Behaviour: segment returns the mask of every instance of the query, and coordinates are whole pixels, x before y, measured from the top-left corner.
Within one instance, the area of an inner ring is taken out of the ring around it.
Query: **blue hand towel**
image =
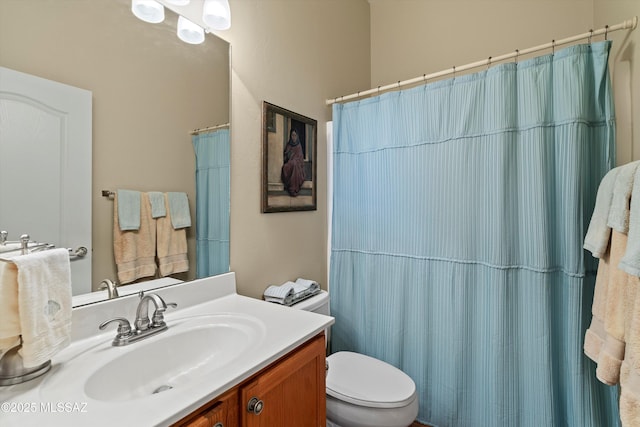
[[[182,192],[167,192],[170,213],[173,229],[179,229],[189,227],[191,226],[191,220],[188,199],[186,193]]]
[[[634,180],[630,205],[630,213],[628,239],[624,255],[619,263],[618,268],[633,276],[640,276],[640,173],[636,173]]]
[[[117,189],[116,196],[118,199],[118,218],[120,230],[124,231],[131,230],[138,230],[140,227],[140,191],[124,190]]]
[[[153,219],[166,216],[166,212],[165,199],[163,192],[148,192],[148,194],[151,206],[151,214]]]
[[[607,173],[602,180],[597,191],[595,207],[592,216],[586,235],[583,247],[591,252],[594,257],[601,258],[605,253],[608,247],[611,234],[611,229],[607,224],[612,201],[613,197],[614,187],[620,168],[614,168]]]
[[[630,203],[631,195],[634,183],[635,174],[640,161],[635,161],[621,166],[614,185],[613,196],[609,213],[607,225],[620,233],[627,234],[629,229]]]

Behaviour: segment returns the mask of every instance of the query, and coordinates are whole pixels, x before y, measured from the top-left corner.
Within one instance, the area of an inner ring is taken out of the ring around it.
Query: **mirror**
[[[91,207],[92,237],[91,289],[95,291],[102,279],[117,279],[113,250],[113,200],[102,196],[102,190],[114,191],[120,188],[144,191],[187,192],[192,219],[195,225],[195,158],[190,131],[229,122],[230,87],[229,43],[208,33],[205,42],[199,45],[186,44],[176,37],[177,15],[166,8],[164,23],[150,24],[139,20],[131,12],[131,0],[24,1],[20,0],[1,0],[0,5],[0,66],[90,91],[92,95],[92,158],[81,159],[92,164]],[[190,270],[173,278],[181,280],[192,280],[196,275],[195,230],[193,226],[187,232]],[[29,230],[8,230],[13,238]],[[97,295],[107,297],[107,291],[99,291]],[[161,284],[176,282],[167,278]],[[18,179],[15,188],[20,191]]]

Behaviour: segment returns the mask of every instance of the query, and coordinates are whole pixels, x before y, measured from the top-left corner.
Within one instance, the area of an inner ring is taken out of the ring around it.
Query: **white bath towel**
[[[594,257],[601,258],[607,249],[610,240],[611,228],[607,225],[613,194],[614,185],[620,168],[614,168],[607,173],[600,183],[597,193],[595,206],[584,242],[584,248],[590,251]]]
[[[620,171],[617,175],[613,191],[613,195],[607,225],[621,233],[627,234],[629,226],[630,206],[630,200],[634,183],[635,174],[640,161],[635,161],[620,167]]]
[[[188,248],[185,228],[181,228],[175,229],[172,224],[173,212],[167,208],[167,215],[156,219],[157,249],[158,264],[161,278],[177,273],[185,272],[189,270],[188,254]],[[164,195],[165,204],[169,203],[168,195]]]
[[[23,342],[20,352],[25,367],[36,367],[49,360],[59,351],[70,344],[72,303],[71,288],[70,259],[68,251],[63,248],[59,248],[16,257],[12,259],[17,268],[18,284],[18,298],[21,334]]]
[[[272,302],[285,305],[289,305],[293,302],[294,294],[295,294],[294,287],[294,282],[288,281],[283,284],[278,286],[274,285],[269,286],[264,292],[263,297],[265,301]]]
[[[124,231],[131,230],[138,230],[140,226],[140,213],[141,205],[140,192],[136,191],[118,189],[116,192],[116,197],[118,201],[118,209],[117,211],[120,230]]]
[[[629,274],[636,276],[640,276],[640,173],[636,173],[633,186],[630,205],[628,241],[627,247],[624,255],[618,267]]]
[[[156,226],[155,221],[151,218],[149,198],[146,193],[141,193],[140,214],[141,222],[138,230],[122,231],[119,225],[119,215],[117,215],[119,203],[119,198],[117,194],[114,200],[114,218],[113,235],[114,257],[118,272],[118,278],[121,284],[130,283],[140,278],[154,276],[157,268],[155,260],[156,246]]]
[[[156,219],[157,218],[166,216],[166,210],[165,197],[164,193],[155,191],[153,192],[148,192],[148,195],[151,206],[151,214],[152,218]]]
[[[172,224],[175,229],[179,229],[189,227],[191,226],[191,219],[188,199],[186,193],[182,192],[167,192],[170,215],[172,219]]]

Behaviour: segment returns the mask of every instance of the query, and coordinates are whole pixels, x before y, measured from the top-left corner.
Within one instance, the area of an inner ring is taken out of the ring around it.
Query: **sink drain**
[[[173,387],[169,385],[163,385],[154,390],[152,394],[155,394],[172,389]]]

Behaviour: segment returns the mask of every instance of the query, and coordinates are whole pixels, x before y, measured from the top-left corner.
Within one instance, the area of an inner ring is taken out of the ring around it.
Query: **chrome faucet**
[[[177,307],[177,303],[166,303],[159,295],[151,293],[146,295],[142,291],[139,293],[140,299],[136,312],[136,318],[134,322],[134,330],[127,319],[121,317],[108,320],[99,325],[99,329],[104,329],[109,323],[116,322],[119,324],[117,334],[112,343],[113,346],[124,346],[164,331],[169,329],[164,320],[164,313],[168,307]],[[153,302],[155,308],[150,322],[149,318],[149,301]]]
[[[104,279],[106,280],[101,281],[98,288],[100,290],[106,289],[108,293],[108,297],[109,299],[113,299],[119,297],[117,286],[113,281],[109,279]]]
[[[146,295],[145,296],[142,290],[139,295],[141,299],[138,305],[136,313],[136,318],[134,324],[137,330],[144,331],[150,328],[159,328],[167,326],[164,320],[164,313],[168,307],[175,307],[178,305],[174,303],[167,304],[161,297],[156,294],[151,293]],[[156,306],[150,323],[148,315],[149,300]]]

